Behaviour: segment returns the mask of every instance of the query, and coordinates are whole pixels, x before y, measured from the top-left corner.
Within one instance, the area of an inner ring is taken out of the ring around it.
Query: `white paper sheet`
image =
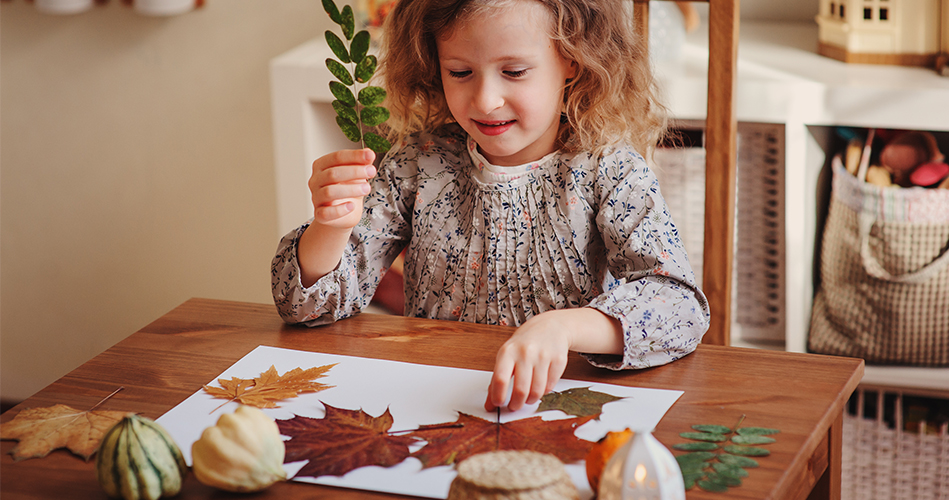
[[[278,403],[280,408],[263,410],[274,419],[289,419],[296,415],[320,418],[324,415],[323,402],[335,407],[363,411],[375,418],[389,409],[394,419],[392,431],[414,429],[423,424],[434,424],[456,421],[458,411],[494,421],[498,415],[483,409],[492,372],[432,366],[259,346],[207,384],[218,386],[217,378],[255,378],[272,366],[281,374],[298,367],[303,369],[337,363],[319,382],[335,386],[322,392],[304,394]],[[595,442],[609,431],[622,429],[651,430],[681,395],[681,391],[638,388],[573,380],[561,380],[554,389],[559,392],[578,386],[624,398],[604,405],[599,420],[592,420],[577,429],[575,436]],[[298,481],[433,498],[446,498],[450,484],[456,474],[453,467],[443,466],[422,470],[420,462],[413,457],[389,469],[370,465],[354,470],[341,477],[296,478]],[[214,425],[221,414],[233,412],[238,405],[232,402],[215,411],[224,400],[211,397],[201,389],[156,420],[169,431],[181,449],[187,462],[191,465],[191,447],[206,427]],[[566,465],[583,498],[592,498],[583,462]],[[501,422],[536,416],[537,403],[515,412],[501,411]],[[573,417],[558,411],[547,411],[539,414],[545,421]],[[290,478],[302,468],[305,462],[284,464]]]

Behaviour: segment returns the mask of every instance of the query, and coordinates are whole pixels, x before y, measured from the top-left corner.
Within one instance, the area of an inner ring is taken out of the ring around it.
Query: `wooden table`
[[[284,325],[271,305],[192,299],[100,354],[1,416],[0,422],[6,422],[22,409],[60,403],[85,410],[122,385],[125,389],[102,405],[100,409],[133,411],[155,419],[179,403],[258,345],[484,370],[492,369],[496,351],[514,329],[461,323],[365,314],[318,329]],[[677,435],[698,423],[733,425],[743,413],[746,425],[780,428],[770,456],[762,459],[742,485],[724,494],[690,490],[689,500],[737,498],[759,499],[840,498],[841,410],[863,375],[863,361],[858,359],[703,345],[694,353],[671,364],[651,369],[617,372],[594,368],[574,354],[563,377],[606,383],[685,391],[655,429],[655,436],[667,446],[684,440]],[[25,498],[105,499],[95,477],[94,460],[88,463],[64,450],[53,451],[48,457],[13,463],[9,453],[16,442],[3,440],[0,462],[0,495],[5,500]],[[253,499],[317,498],[394,498],[390,495],[288,482],[275,485]],[[178,498],[226,498],[230,496],[199,484],[190,473]]]

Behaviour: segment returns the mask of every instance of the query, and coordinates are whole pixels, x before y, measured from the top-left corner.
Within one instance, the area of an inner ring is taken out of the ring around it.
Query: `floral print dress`
[[[384,158],[364,204],[363,220],[355,227],[338,267],[307,289],[301,285],[296,245],[307,224],[289,233],[281,240],[271,268],[274,300],[284,321],[315,326],[351,316],[366,307],[386,270],[402,250],[406,250],[404,276],[406,316],[518,326],[534,315],[553,309],[593,307],[621,322],[625,337],[624,355],[583,355],[593,364],[614,369],[647,367],[668,363],[693,351],[708,328],[709,312],[706,298],[698,288],[685,251],[654,177],[641,155],[627,147],[612,149],[598,158],[586,153],[553,153],[536,162],[517,167],[497,167],[487,162],[467,134],[455,124],[434,131],[411,136]]]

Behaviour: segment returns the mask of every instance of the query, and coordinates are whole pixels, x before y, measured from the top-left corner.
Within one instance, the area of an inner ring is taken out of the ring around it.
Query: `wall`
[[[0,2],[0,269],[0,399],[11,401],[23,399],[192,296],[270,303],[269,263],[275,248],[276,214],[267,61],[332,27],[316,0],[207,0],[205,8],[172,18],[145,18],[116,0],[74,16],[43,15],[25,0]],[[813,21],[818,2],[742,1],[742,19]]]
[[[277,243],[268,60],[321,33],[331,25],[317,0],[208,0],[204,9],[166,19],[141,16],[117,0],[78,15],[60,16],[42,14],[24,0],[0,3],[0,167],[0,399],[22,400],[192,296],[270,303],[269,264]]]

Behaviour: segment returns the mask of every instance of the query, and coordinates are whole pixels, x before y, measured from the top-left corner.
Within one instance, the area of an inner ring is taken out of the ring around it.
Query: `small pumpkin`
[[[128,500],[155,500],[176,495],[180,492],[187,467],[179,448],[167,431],[153,420],[130,413],[106,432],[100,444],[97,454],[96,466],[99,483],[108,496]]]
[[[586,471],[588,480],[594,493],[597,493],[600,483],[600,478],[605,467],[609,460],[615,452],[634,436],[634,432],[627,428],[622,431],[611,431],[598,441],[592,445],[586,456]]]
[[[204,484],[224,490],[235,492],[251,492],[263,490],[276,482],[286,480],[286,473],[282,466],[285,454],[285,447],[275,421],[258,408],[242,405],[233,413],[222,415],[215,425],[204,430],[200,439],[192,445],[193,470],[197,479]]]

